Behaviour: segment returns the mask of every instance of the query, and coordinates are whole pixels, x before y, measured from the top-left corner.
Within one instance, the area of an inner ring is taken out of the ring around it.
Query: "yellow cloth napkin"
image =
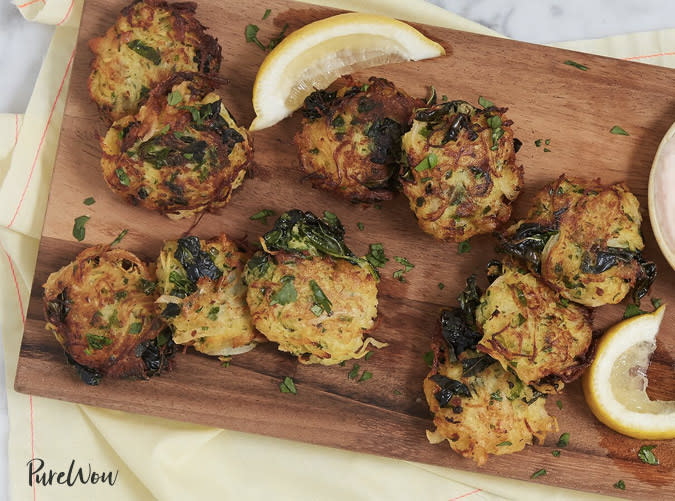
[[[4,346],[10,429],[9,451],[11,496],[14,501],[33,499],[95,500],[287,499],[388,499],[392,500],[505,499],[599,499],[603,497],[485,475],[372,456],[260,436],[181,423],[18,394],[12,388],[51,175],[83,0],[14,0],[28,20],[58,25],[25,115],[0,115],[0,331]],[[675,29],[599,40],[556,44],[562,47],[675,67]],[[420,0],[315,0],[311,3],[347,9],[381,13],[412,21],[494,35],[492,31]],[[114,485],[107,483],[29,487],[27,462],[33,458],[44,460],[44,470],[67,471],[74,459],[76,468],[116,474]]]

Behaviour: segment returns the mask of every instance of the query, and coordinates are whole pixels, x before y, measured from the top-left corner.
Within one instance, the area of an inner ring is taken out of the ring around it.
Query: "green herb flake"
[[[491,393],[490,398],[492,400],[498,401],[502,401],[503,399],[502,395],[500,390],[494,391],[496,392]]]
[[[497,443],[497,447],[504,446],[511,446],[512,444],[513,443],[509,441],[505,441],[498,444]]]
[[[167,97],[167,101],[170,106],[174,106],[182,102],[183,98],[182,94],[179,93],[181,92],[176,91],[172,91]]]
[[[629,132],[628,134],[624,129],[617,125],[615,125],[610,129],[610,133],[614,134],[619,135],[629,136]]]
[[[93,205],[95,202],[95,201],[94,197],[87,197],[87,198],[83,200],[83,204],[87,206]]]
[[[263,13],[262,20],[268,19],[267,18],[271,13],[271,9],[266,9],[264,15]]]
[[[360,368],[359,364],[354,364],[352,368],[348,374],[348,379],[352,380],[356,378],[360,369]]]
[[[557,445],[559,447],[567,447],[569,443],[570,434],[568,432],[564,432],[566,433],[561,434],[558,440]]]
[[[266,48],[260,41],[257,37],[257,34],[259,30],[259,27],[253,24],[248,24],[245,28],[245,39],[247,43],[255,43],[261,50],[265,51]]]
[[[563,62],[566,65],[572,66],[578,69],[583,71],[587,71],[588,67],[584,65],[571,60],[567,60]]]
[[[270,305],[280,304],[281,305],[285,305],[297,301],[297,292],[293,284],[294,276],[287,275],[287,276],[282,277],[281,282],[283,283],[282,287],[271,296],[270,301]]]
[[[274,216],[275,214],[276,213],[272,210],[268,209],[263,209],[249,217],[250,220],[258,220],[262,221],[262,223],[266,225],[267,223],[267,217]]]
[[[210,309],[207,316],[209,320],[216,321],[219,313],[220,311],[220,307],[218,306],[214,306],[210,308]]]
[[[637,304],[632,303],[628,304],[624,313],[623,318],[626,319],[641,315],[646,313],[645,311],[641,310],[638,304]]]
[[[335,213],[325,210],[323,216],[324,221],[325,221],[332,226],[335,226],[339,220]]]
[[[566,298],[562,297],[561,296],[558,304],[563,307],[566,308],[569,306],[569,300]]]
[[[414,265],[408,261],[405,257],[395,256],[394,260],[405,267],[402,269],[396,270],[393,274],[394,278],[395,278],[402,282],[405,282],[405,277],[404,279],[403,274],[407,273],[413,269]]]
[[[372,373],[369,371],[364,371],[361,376],[357,382],[361,382],[366,381],[372,378]]]
[[[626,486],[625,487],[625,482],[622,480],[618,480],[614,485],[613,483],[613,487],[621,490],[625,490]]]
[[[119,233],[115,239],[111,242],[110,247],[112,247],[120,243],[124,237],[125,237],[129,230],[128,229],[124,229]]]
[[[141,332],[142,328],[142,322],[135,322],[130,325],[128,330],[128,334],[138,334]]]
[[[494,106],[494,103],[491,101],[482,96],[481,95],[478,99],[478,104],[484,108],[489,108]]]
[[[516,287],[515,289],[519,301],[522,305],[527,306],[528,303],[526,298],[523,292],[520,288]]]
[[[382,243],[369,244],[369,251],[365,257],[372,266],[377,268],[384,267],[389,260],[385,255]]]
[[[436,153],[429,153],[415,168],[416,172],[421,172],[435,167],[438,163],[438,159]]]
[[[545,144],[546,145],[550,145],[551,139],[549,138],[547,140],[546,138],[544,142]]]
[[[546,469],[541,469],[532,474],[530,478],[533,479],[534,479],[547,474],[547,473]]]
[[[659,308],[662,304],[662,299],[658,298],[651,298],[651,302],[655,310]]]
[[[327,298],[325,294],[321,288],[314,280],[310,280],[309,284],[313,294],[313,298],[315,303],[314,306],[319,306],[329,317],[332,313],[332,305],[331,301]],[[311,311],[316,314],[314,310]]]
[[[364,357],[364,360],[369,360],[372,356],[374,352],[372,351],[368,351]]]
[[[434,358],[434,354],[433,351],[428,351],[424,353],[423,358],[423,359],[425,363],[428,367],[432,367],[433,362]]]
[[[292,378],[290,377],[286,376],[283,381],[279,386],[281,394],[282,393],[288,393],[297,394],[297,390],[294,382]]]
[[[115,168],[115,173],[121,185],[125,186],[129,186],[130,182],[130,180],[128,176],[125,171],[121,168]]]
[[[534,143],[536,147],[540,147],[542,143],[542,139],[538,139],[534,141]]]
[[[552,454],[555,457],[559,457],[561,455],[561,451],[559,450],[554,450],[553,449]]]
[[[107,346],[111,345],[113,342],[112,338],[109,338],[105,336],[87,333],[86,338],[88,346],[91,350],[100,350]]]
[[[545,147],[543,150],[545,152],[551,152],[551,151],[550,149]]]
[[[140,40],[136,39],[131,41],[126,44],[132,50],[141,56],[151,61],[155,65],[159,65],[161,61],[161,57],[159,51],[145,44]]]
[[[556,403],[557,407],[561,410],[563,409],[563,404],[561,400],[557,400]]]
[[[393,392],[394,395],[402,395],[402,392],[400,390],[396,389],[394,389]]]
[[[458,248],[457,252],[458,254],[462,254],[470,252],[471,248],[470,242],[468,241],[463,241],[458,244]]]
[[[359,231],[363,231],[364,229],[364,224],[361,222],[357,222],[357,229],[358,227]]]
[[[85,237],[85,225],[90,218],[89,216],[84,215],[78,217],[74,219],[74,223],[72,233],[75,239],[79,241],[83,241]]]
[[[140,290],[144,292],[145,295],[151,295],[154,291],[157,285],[157,283],[153,281],[147,280],[146,279],[141,277],[138,286]]]
[[[526,318],[520,313],[518,313],[518,321],[517,325],[519,326],[526,322]]]
[[[445,288],[445,284],[441,282],[438,283],[438,287],[441,291],[442,290]]]
[[[644,445],[640,447],[638,454],[638,458],[644,463],[652,465],[658,465],[659,461],[656,457],[652,451],[657,445]]]
[[[128,292],[124,290],[123,290],[115,293],[115,297],[118,301],[119,300],[126,298],[128,294]]]
[[[285,37],[285,33],[288,28],[289,25],[286,23],[283,27],[279,34],[271,39],[267,46],[267,50],[271,50],[277,46],[283,39]]]

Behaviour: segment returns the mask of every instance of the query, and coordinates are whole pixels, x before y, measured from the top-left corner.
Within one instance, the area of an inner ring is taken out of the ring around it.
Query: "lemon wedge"
[[[334,16],[308,24],[292,33],[271,51],[260,66],[253,88],[253,105],[256,116],[249,129],[259,130],[272,126],[302,106],[305,97],[315,90],[325,88],[341,75],[368,67],[390,63],[431,58],[444,55],[445,51],[441,45],[429,39],[408,24],[383,16],[359,13],[347,13]]]
[[[610,328],[601,339],[598,345],[595,360],[582,377],[582,384],[586,400],[593,413],[599,420],[612,429],[627,436],[642,439],[675,439],[675,401],[651,401],[646,393],[647,380],[646,373],[650,357],[656,346],[656,336],[665,312],[665,304],[653,312],[630,318]]]

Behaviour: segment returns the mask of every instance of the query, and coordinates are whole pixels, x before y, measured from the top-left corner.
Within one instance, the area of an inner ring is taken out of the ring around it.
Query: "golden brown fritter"
[[[147,376],[151,369],[145,361],[148,342],[156,338],[165,324],[154,313],[154,272],[132,253],[121,249],[112,249],[107,246],[96,246],[83,250],[72,262],[49,276],[44,286],[44,303],[47,329],[53,333],[68,355],[79,366],[81,377],[91,384],[96,384],[102,375],[116,377],[131,376],[142,377]]]
[[[469,349],[461,353],[458,360],[451,361],[447,346],[441,341],[442,347],[436,347],[436,357],[433,368],[424,380],[423,387],[427,402],[432,413],[435,431],[427,430],[427,439],[434,444],[447,440],[452,449],[463,456],[472,459],[480,466],[486,462],[489,454],[497,455],[514,453],[524,449],[527,444],[543,443],[548,432],[556,431],[558,427],[556,419],[548,415],[545,408],[545,399],[531,387],[523,384],[515,374],[502,368],[500,364],[494,361],[487,366],[481,365],[477,371],[475,362],[486,356]]]
[[[314,187],[331,191],[340,196],[351,200],[368,202],[393,198],[392,183],[400,156],[401,137],[407,128],[414,107],[422,105],[421,101],[412,98],[385,79],[372,77],[364,86],[347,76],[334,83],[328,90],[318,90],[306,98],[302,112],[304,116],[301,130],[296,133],[294,140],[298,149],[301,168],[306,172]]]
[[[562,298],[543,281],[525,269],[520,269],[504,264],[501,276],[497,277],[482,296],[475,312],[476,323],[483,336],[476,349],[499,361],[504,369],[513,371],[525,384],[537,386],[540,391],[548,392],[562,389],[561,382],[569,382],[577,378],[590,361],[587,353],[592,342],[592,325],[590,311],[584,307],[570,302]]]
[[[533,205],[526,218],[510,227],[502,237],[502,248],[510,254],[527,261],[529,266],[566,299],[592,307],[619,303],[635,285],[645,294],[655,273],[654,264],[644,261],[640,253],[644,246],[640,231],[641,218],[638,201],[623,182],[604,187],[598,180],[590,181],[568,178],[563,174],[558,180],[546,186],[535,196]]]
[[[221,49],[216,39],[206,34],[205,29],[193,16],[197,5],[192,2],[169,3],[157,0],[136,1],[123,9],[120,16],[103,37],[93,39],[88,43],[94,55],[88,86],[91,97],[97,104],[102,114],[112,121],[136,113],[150,92],[157,84],[179,71],[217,73],[221,63]]]
[[[464,241],[475,235],[490,233],[509,219],[511,212],[510,204],[518,196],[523,184],[523,168],[516,163],[512,122],[505,117],[506,109],[493,107],[479,109],[463,101],[451,101],[416,110],[411,130],[402,137],[405,164],[401,172],[402,187],[421,228],[426,232],[441,240]]]
[[[355,257],[344,244],[344,229],[337,217],[322,221],[309,212],[293,210],[281,215],[272,230],[266,233],[261,240],[264,250],[255,254],[247,264],[245,271],[245,280],[248,286],[247,299],[255,327],[270,340],[279,344],[279,349],[296,355],[302,363],[337,364],[345,360],[365,356],[369,343],[379,348],[387,345],[363,336],[374,328],[377,314],[377,276],[367,259]]]
[[[237,125],[217,93],[213,92],[214,82],[194,73],[179,73],[153,90],[147,102],[136,115],[126,117],[114,123],[102,141],[103,155],[101,163],[105,179],[110,188],[131,203],[161,212],[174,219],[185,217],[207,210],[215,210],[227,204],[233,191],[241,185],[252,158],[252,146],[247,130]]]
[[[157,303],[158,311],[165,312],[168,305],[172,305],[164,315],[172,328],[174,342],[193,346],[198,351],[211,355],[227,356],[246,352],[255,347],[257,343],[264,340],[254,329],[248,307],[245,301],[246,289],[242,275],[248,256],[223,234],[218,237],[205,241],[193,236],[165,242],[157,263],[158,288],[161,295]]]

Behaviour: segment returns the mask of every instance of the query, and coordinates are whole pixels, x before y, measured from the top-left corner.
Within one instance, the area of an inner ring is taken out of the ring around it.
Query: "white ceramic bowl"
[[[675,181],[673,181],[671,186],[664,186],[658,178],[662,174],[665,167],[663,160],[666,150],[671,150],[675,153],[675,124],[673,124],[663,138],[655,155],[650,174],[648,189],[648,200],[649,214],[653,231],[656,239],[663,254],[671,266],[675,270],[675,227],[671,229],[670,237],[666,228],[668,218],[671,226],[675,226],[675,212],[667,214],[657,206],[657,202],[663,201],[663,197],[667,197],[672,201],[675,197]],[[675,165],[671,165],[670,169],[675,170]],[[670,178],[675,179],[675,174]]]

